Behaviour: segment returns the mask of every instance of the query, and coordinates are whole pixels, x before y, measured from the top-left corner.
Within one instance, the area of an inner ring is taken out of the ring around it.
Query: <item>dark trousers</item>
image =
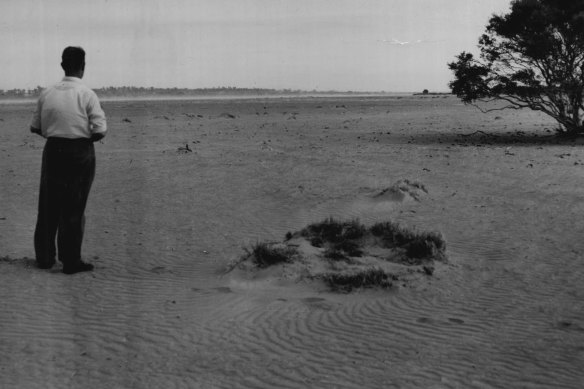
[[[88,197],[95,173],[95,153],[93,143],[88,139],[78,139],[48,138],[43,152],[37,223],[34,238],[36,258],[39,265],[51,265],[55,263],[58,247],[58,259],[65,265],[73,265],[81,260],[81,249],[84,231],[85,218],[84,214]],[[57,239],[57,248],[54,244]]]

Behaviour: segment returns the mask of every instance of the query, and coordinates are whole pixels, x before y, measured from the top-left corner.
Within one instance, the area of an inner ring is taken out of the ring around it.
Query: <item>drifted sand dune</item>
[[[485,116],[451,98],[416,97],[322,98],[212,101],[133,101],[104,103],[111,130],[104,144],[97,144],[98,170],[88,207],[84,255],[97,266],[95,272],[70,276],[34,268],[32,243],[43,140],[27,132],[33,104],[0,104],[0,388],[580,388],[584,379],[584,239],[584,153],[581,141],[557,141],[549,137],[555,123],[532,112],[501,112]],[[444,233],[449,261],[421,280],[387,290],[362,290],[347,294],[333,293],[313,283],[279,281],[272,275],[245,281],[222,273],[228,263],[257,241],[281,241],[285,234],[330,216],[372,223],[389,219],[410,227]]]

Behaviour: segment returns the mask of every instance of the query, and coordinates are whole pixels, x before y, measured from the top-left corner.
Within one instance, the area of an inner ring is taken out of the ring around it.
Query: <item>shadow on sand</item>
[[[425,134],[399,135],[394,138],[400,143],[417,144],[427,145],[440,144],[458,146],[517,146],[564,145],[584,145],[584,136],[571,137],[554,134],[546,135],[521,131],[500,133],[502,132],[495,132],[491,133],[482,131],[476,131],[469,133],[435,132]]]
[[[34,258],[24,257],[18,258],[14,258],[7,256],[0,256],[0,265],[2,264],[6,264],[15,265],[28,268],[37,268],[36,264],[36,260]]]

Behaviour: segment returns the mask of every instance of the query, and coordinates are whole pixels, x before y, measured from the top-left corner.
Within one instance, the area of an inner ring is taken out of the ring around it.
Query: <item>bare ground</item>
[[[98,170],[87,212],[85,257],[96,265],[95,273],[64,276],[59,267],[45,272],[33,267],[32,242],[43,140],[28,133],[32,104],[0,104],[0,387],[185,388],[331,387],[438,388],[579,388],[584,379],[584,296],[583,275],[584,153],[581,142],[553,139],[554,122],[532,112],[500,112],[484,115],[450,97],[418,98],[324,98],[211,101],[133,101],[104,103],[111,130],[104,144],[97,144]],[[281,240],[285,233],[330,216],[371,222],[390,219],[412,227],[443,232],[447,242],[448,264],[416,283],[391,291],[367,291],[340,296],[311,284],[278,282],[274,276],[248,281],[221,275],[223,268],[247,246],[261,240]],[[427,190],[417,201],[409,196],[378,198],[372,195],[403,179],[421,182]]]

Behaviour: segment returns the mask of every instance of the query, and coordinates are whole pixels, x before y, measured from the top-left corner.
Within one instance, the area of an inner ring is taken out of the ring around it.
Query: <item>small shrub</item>
[[[379,237],[383,237],[387,232],[387,231],[392,229],[393,223],[389,222],[379,222],[370,227],[370,232],[371,232],[373,236]]]
[[[431,232],[429,233],[425,233],[424,236],[425,239],[430,241],[434,243],[437,248],[441,251],[444,251],[446,248],[446,242],[443,235],[440,233]]]
[[[419,239],[416,239],[408,244],[406,254],[409,257],[418,259],[430,256],[433,250],[433,245],[431,242]]]
[[[319,248],[323,246],[324,242],[321,237],[312,237],[310,240],[311,245]]]
[[[364,253],[362,252],[359,240],[363,238],[367,232],[367,228],[357,220],[345,222],[341,222],[331,218],[326,218],[323,222],[311,224],[301,231],[301,235],[308,239],[314,247],[322,247],[326,248],[324,255],[326,258],[334,260],[342,260],[347,259],[347,256],[360,256]]]
[[[357,240],[362,238],[365,234],[367,230],[365,226],[361,224],[358,220],[351,220],[353,221],[343,223],[343,227],[342,238],[343,241],[350,240]]]
[[[417,237],[415,232],[410,230],[407,230],[401,227],[399,227],[397,231],[395,233],[393,237],[393,240],[397,246],[404,246],[408,244],[410,242],[416,239],[416,237]]]
[[[433,257],[437,259],[443,259],[446,244],[444,239],[441,234],[433,233],[423,233],[415,237],[412,241],[407,244],[407,248],[406,255],[411,258],[419,259]]]
[[[386,288],[390,288],[397,279],[397,276],[387,273],[381,268],[372,267],[361,271],[342,273],[333,273],[325,274],[322,278],[324,281],[333,291],[350,292],[354,289],[363,288],[371,288],[375,287]]]
[[[336,243],[348,240],[356,240],[362,238],[366,232],[366,227],[364,226],[357,220],[346,222],[340,222],[331,217],[330,217],[321,222],[312,224],[302,230],[301,235],[313,239],[317,238],[325,242]]]
[[[253,261],[258,267],[262,268],[281,263],[290,262],[292,258],[296,253],[296,249],[289,247],[282,247],[276,246],[263,242],[264,243],[258,242],[250,250],[246,250],[248,257],[251,257]]]
[[[341,250],[336,249],[332,248],[326,249],[323,255],[324,257],[333,261],[348,261],[349,259],[345,253]]]
[[[303,236],[311,237],[313,239],[317,238],[323,241],[334,242],[338,240],[343,228],[341,223],[330,217],[319,223],[314,223],[305,228],[302,232]]]
[[[404,229],[396,223],[390,222],[381,222],[373,225],[370,229],[371,233],[375,236],[382,239],[389,247],[397,245],[400,246],[411,239],[412,235],[412,232]]]
[[[408,230],[395,223],[390,222],[376,223],[370,228],[370,232],[375,236],[381,239],[384,245],[388,247],[401,247],[405,248],[407,257],[415,260],[432,257],[443,260],[446,243],[441,233],[427,232],[420,233],[412,230]]]
[[[380,222],[373,225],[370,229],[371,233],[375,236],[381,237],[386,236],[392,236],[402,229],[398,224],[390,221],[388,222]]]

